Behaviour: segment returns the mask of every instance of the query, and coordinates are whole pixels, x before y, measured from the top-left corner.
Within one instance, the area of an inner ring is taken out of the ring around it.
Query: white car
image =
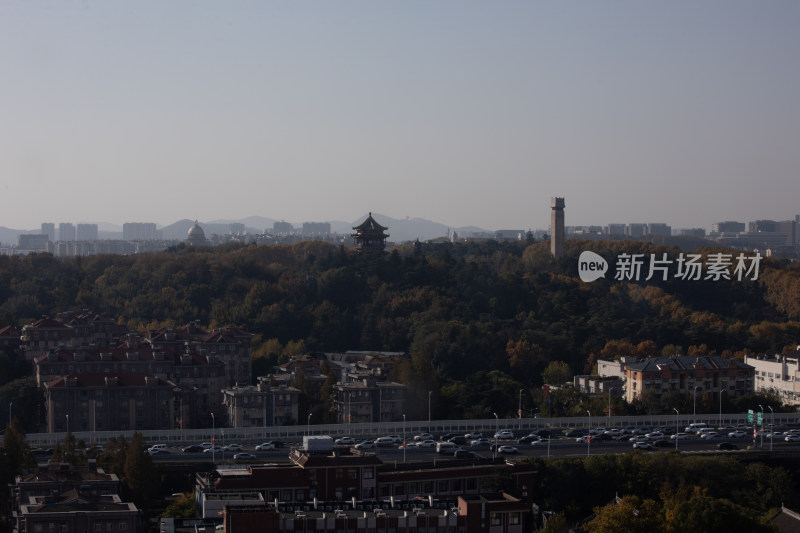
[[[740,430],[736,430],[728,433],[728,437],[731,438],[743,438],[747,436],[747,432]]]
[[[482,433],[478,432],[469,432],[471,433],[467,433],[463,436],[467,439],[478,439],[482,437]]]
[[[378,447],[377,446],[374,442],[370,441],[366,441],[355,445],[354,448],[357,450],[363,451],[368,450],[374,450]]]
[[[355,439],[352,437],[342,437],[337,439],[333,442],[337,445],[344,446],[350,446],[355,445]]]
[[[275,445],[270,442],[266,442],[255,446],[255,450],[258,451],[264,451],[273,450],[275,449]]]
[[[633,444],[633,448],[636,449],[641,449],[650,450],[654,448],[652,444],[649,442],[634,442]]]
[[[228,452],[230,452],[234,451],[239,452],[243,450],[243,447],[239,444],[230,444],[223,447],[223,451]]]
[[[786,435],[783,439],[787,442],[800,442],[800,435]]]
[[[503,454],[515,454],[519,453],[517,448],[513,446],[503,445],[504,446],[499,446],[497,452]]]
[[[507,440],[514,439],[514,435],[512,431],[508,430],[502,430],[494,434],[494,438],[496,439],[503,440]]]
[[[688,439],[688,435],[685,433],[681,432],[671,435],[670,438],[672,440],[684,440]]]
[[[424,441],[433,440],[433,435],[429,433],[420,433],[422,434],[415,435],[413,438],[414,441]]]
[[[416,443],[417,448],[435,448],[436,444],[435,440],[429,439],[427,440],[423,440]]]

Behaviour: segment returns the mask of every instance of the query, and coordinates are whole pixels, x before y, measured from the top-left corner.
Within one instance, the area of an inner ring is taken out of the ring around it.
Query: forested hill
[[[181,246],[165,253],[130,256],[106,255],[61,260],[44,253],[22,257],[0,256],[0,325],[21,325],[43,315],[86,308],[121,320],[136,328],[158,325],[182,325],[194,319],[205,325],[237,324],[251,331],[269,347],[255,353],[278,352],[288,346],[308,350],[382,350],[410,352],[417,372],[432,374],[429,379],[465,379],[480,371],[501,371],[527,383],[541,383],[541,371],[549,360],[566,360],[575,372],[583,372],[589,357],[619,354],[627,350],[733,353],[775,351],[800,344],[800,269],[768,258],[761,262],[758,280],[720,280],[614,281],[614,258],[623,253],[676,257],[681,251],[639,242],[569,241],[564,259],[553,260],[548,243],[408,244],[375,258],[319,242],[306,242],[288,246],[228,246],[192,249]],[[578,255],[588,248],[611,261],[606,277],[588,284],[578,279]]]

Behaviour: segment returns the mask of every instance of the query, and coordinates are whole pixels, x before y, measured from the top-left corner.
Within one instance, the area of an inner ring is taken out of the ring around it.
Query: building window
[[[367,468],[363,469],[363,478],[366,479],[373,479],[374,477],[374,472],[372,468]]]
[[[509,525],[519,525],[521,522],[521,517],[519,512],[513,512],[509,514]]]
[[[490,513],[490,526],[501,526],[502,524],[501,515],[500,513],[496,513],[492,512],[494,513]]]

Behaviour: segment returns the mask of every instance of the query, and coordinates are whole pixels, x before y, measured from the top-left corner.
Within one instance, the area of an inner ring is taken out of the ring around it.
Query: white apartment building
[[[781,400],[788,405],[800,405],[800,355],[790,356],[779,355],[771,356],[759,355],[761,356],[745,356],[745,363],[755,368],[755,393],[773,391],[778,394]]]

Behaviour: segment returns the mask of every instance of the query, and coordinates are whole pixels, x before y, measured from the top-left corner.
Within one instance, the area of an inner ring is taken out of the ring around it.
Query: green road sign
[[[748,422],[753,422],[754,417],[754,413],[753,410],[748,410],[748,414],[747,419]]]
[[[757,412],[757,424],[759,425],[763,425],[763,413],[759,412],[758,414]]]

